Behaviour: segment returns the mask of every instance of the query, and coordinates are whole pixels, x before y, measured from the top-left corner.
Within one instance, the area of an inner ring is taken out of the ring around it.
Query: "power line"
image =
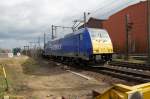
[[[98,8],[96,8],[96,10],[89,12],[92,14],[96,13],[97,11],[101,10],[105,7],[106,7],[106,4]],[[108,5],[114,3],[114,1],[110,2],[107,4]],[[105,3],[106,1],[102,2],[100,3]]]
[[[72,31],[74,31],[74,28],[73,27],[59,26],[59,25],[52,25],[51,29],[52,28],[52,38],[51,39],[53,39],[56,38],[57,28],[63,28],[64,29],[67,28],[67,29],[72,29]],[[54,36],[54,33],[55,33],[55,36]],[[54,31],[55,31],[55,32]]]
[[[88,19],[88,17],[91,17],[92,14],[94,14],[100,10],[102,11],[105,11],[105,9],[108,9],[109,11],[106,12],[102,14],[100,16],[103,16],[106,15],[107,13],[111,13],[112,9],[110,9],[111,8],[111,5],[115,5],[120,3],[118,3],[118,0],[117,3],[116,3],[116,1],[112,1],[96,9],[97,10],[91,11],[88,13],[88,15],[86,15],[86,19]],[[83,17],[74,21],[74,23],[73,26],[75,29],[83,22],[82,20],[83,20]],[[126,5],[136,1],[131,1],[126,3]],[[106,7],[107,5],[110,5],[109,7]],[[119,8],[122,7],[122,5],[119,6]],[[102,2],[105,3],[106,1]],[[80,22],[77,24],[77,22]],[[120,2],[122,2],[121,0]],[[124,4],[125,5],[125,4]],[[110,9],[110,10],[109,9]],[[85,19],[85,18],[84,18]],[[87,20],[86,20],[87,21]],[[85,22],[84,23],[85,23]],[[76,24],[77,24],[77,25]],[[75,26],[76,25],[76,26]]]
[[[93,14],[97,12],[98,10],[106,7],[106,4],[102,6],[93,11],[87,11],[91,14]],[[108,5],[114,3],[114,1],[110,2],[109,1]],[[83,17],[79,17],[81,18],[78,18],[78,20],[83,20]],[[104,1],[100,3],[104,3],[103,4],[107,1],[104,0]]]
[[[108,9],[110,10],[100,15],[103,16],[107,14],[107,13],[111,13],[112,9],[111,10],[112,7],[110,6],[114,5],[119,4],[117,0],[117,3],[116,1],[112,1],[100,7],[93,11],[90,11],[90,15],[97,13],[100,9],[100,11],[104,11]],[[129,1],[124,4],[125,5],[127,5],[131,3],[136,2],[134,0],[133,1]],[[123,5],[119,5],[118,8],[122,7]],[[119,1],[121,3],[124,1]],[[88,16],[86,17],[91,17],[92,16]],[[87,18],[87,19],[88,19],[89,18]]]
[[[107,14],[112,12],[112,9],[110,9],[110,10],[100,15],[103,16]],[[136,2],[134,1],[129,1],[131,2],[127,2],[126,5],[130,4],[131,3]],[[119,4],[118,8],[123,8],[121,7],[126,4],[120,5]]]
[[[99,10],[103,10],[104,12],[105,9],[109,9],[111,10],[107,11],[107,13],[100,14],[102,15],[102,16],[108,13],[111,13],[109,12],[113,10],[111,9],[110,9],[112,5],[116,5],[118,2],[118,0],[116,4],[116,1],[112,0],[114,1],[109,2],[106,4],[96,9],[97,10],[92,11],[87,15],[84,15],[84,18],[83,17],[78,19],[79,20],[75,20],[73,26],[74,27],[71,27],[73,31],[81,24],[81,22],[84,22],[85,23],[85,25],[87,24],[85,22],[88,20],[85,20],[86,19],[89,19],[86,17],[91,17],[89,15],[91,15],[99,11]],[[56,26],[52,25],[52,37],[50,38],[54,39],[55,37],[57,32],[57,28],[59,27],[60,28],[67,28],[62,26]],[[136,1],[129,1],[131,2],[128,2],[125,4],[129,4]],[[107,1],[104,1],[100,3],[104,3]],[[118,6],[120,7],[123,5]],[[122,2],[121,0],[120,2]],[[85,21],[82,20],[84,19],[84,20]],[[55,36],[54,35],[55,33]]]

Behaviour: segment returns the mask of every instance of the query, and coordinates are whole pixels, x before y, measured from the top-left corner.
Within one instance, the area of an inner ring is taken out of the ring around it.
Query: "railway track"
[[[91,66],[91,69],[96,72],[103,74],[107,74],[107,75],[122,79],[129,81],[139,82],[141,83],[150,82],[150,66],[141,64],[137,64],[131,63],[132,64],[125,62],[127,63],[123,62],[113,62],[115,61],[111,62],[107,65],[101,66]]]
[[[149,70],[150,72],[150,65],[146,64],[142,63],[144,64],[140,63],[135,63],[121,62],[117,61],[113,61],[108,64],[110,65],[117,66],[126,67],[134,69],[145,70]]]
[[[103,74],[117,78],[122,79],[127,81],[131,81],[139,83],[143,83],[150,82],[150,66],[146,64],[129,63],[125,62],[119,62],[113,61],[108,64],[102,65],[104,64],[99,65],[101,64],[93,64],[89,66],[85,66],[84,64],[79,63],[78,65],[76,64],[70,63],[73,65],[69,65],[71,64],[67,62],[63,63],[65,62],[62,63],[61,61],[62,64],[77,68],[78,69],[83,69],[89,71],[91,71]]]

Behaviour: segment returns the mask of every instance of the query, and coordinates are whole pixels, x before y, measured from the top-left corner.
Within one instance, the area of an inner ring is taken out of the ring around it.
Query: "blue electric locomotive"
[[[78,59],[90,61],[95,60],[102,60],[106,61],[111,60],[113,51],[113,47],[111,41],[111,40],[106,30],[102,29],[88,28],[83,28],[65,36],[63,38],[55,39],[50,41],[45,45],[44,54],[44,55],[49,56],[58,57],[62,59],[64,58],[73,59]]]

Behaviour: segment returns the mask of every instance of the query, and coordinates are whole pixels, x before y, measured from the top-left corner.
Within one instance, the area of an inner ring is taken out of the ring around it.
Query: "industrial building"
[[[130,30],[128,34],[129,38],[128,42],[129,52],[131,54],[146,54],[148,49],[147,50],[148,43],[147,39],[148,31],[148,26],[147,9],[147,3],[146,1],[142,1],[138,3],[130,6],[116,13],[111,16],[106,20],[101,20],[91,19],[87,22],[87,26],[90,27],[100,28],[104,28],[108,31],[110,36],[113,43],[114,51],[115,53],[119,53],[122,54],[126,52],[126,16],[128,16],[129,26],[130,24]],[[97,22],[99,22],[98,26],[97,24]],[[97,26],[95,26],[96,24]]]

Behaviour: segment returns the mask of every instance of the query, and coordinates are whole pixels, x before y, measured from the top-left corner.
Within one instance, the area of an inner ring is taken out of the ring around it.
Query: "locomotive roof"
[[[85,29],[86,28],[81,28],[83,29],[80,29],[76,31],[65,35],[66,36],[56,38],[50,41],[52,41],[59,40],[65,38],[65,37],[69,37],[73,35],[82,33]]]
[[[68,37],[74,35],[82,33],[84,30],[85,32],[85,28],[81,28],[83,29],[80,29],[72,33],[66,35],[63,37]]]
[[[107,31],[105,29],[101,29],[93,28],[84,28],[80,29],[74,32],[68,34],[62,37],[51,40],[52,41],[54,41],[62,39],[66,37],[70,37],[70,36],[78,34],[83,33],[83,31],[92,29],[93,30],[98,30]]]

